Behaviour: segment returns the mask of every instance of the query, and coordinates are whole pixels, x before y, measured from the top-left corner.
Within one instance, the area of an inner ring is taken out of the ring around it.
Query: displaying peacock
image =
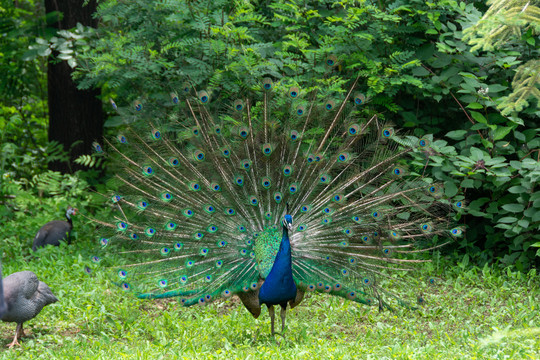
[[[395,303],[410,306],[401,294],[395,294],[385,286],[393,272],[410,270],[421,260],[413,254],[441,246],[462,233],[461,228],[452,226],[453,209],[462,207],[463,200],[445,198],[442,186],[424,175],[428,162],[437,152],[430,137],[401,136],[392,125],[382,123],[376,115],[364,120],[360,112],[367,99],[358,91],[358,80],[345,92],[333,99],[317,91],[317,87],[304,91],[285,82],[265,78],[244,87],[236,100],[222,101],[213,93],[196,89],[187,82],[179,93],[170,93],[170,100],[136,101],[128,108],[120,108],[111,100],[113,107],[129,126],[103,146],[95,143],[97,153],[109,155],[120,190],[109,197],[118,209],[113,219],[101,220],[99,240],[103,252],[92,259],[113,270],[116,284],[142,298],[179,297],[186,307],[236,295],[256,319],[264,303],[268,307],[274,335],[274,305],[280,305],[283,330],[288,305],[292,308],[301,302],[305,292],[321,292],[369,305],[377,303],[380,309],[389,308]]]

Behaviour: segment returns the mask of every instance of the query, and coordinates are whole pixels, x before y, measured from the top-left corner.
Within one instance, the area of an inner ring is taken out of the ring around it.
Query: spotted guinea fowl
[[[418,293],[392,293],[393,272],[411,271],[420,260],[414,254],[427,251],[461,234],[462,230],[451,225],[452,207],[460,208],[463,201],[446,199],[441,185],[425,175],[425,169],[437,148],[430,137],[401,136],[393,125],[381,123],[376,116],[362,117],[366,97],[356,91],[358,78],[339,100],[313,90],[302,90],[284,78],[277,85],[269,77],[241,88],[236,101],[211,100],[211,93],[185,85],[180,96],[173,92],[170,103],[136,101],[130,109],[113,106],[130,125],[104,146],[93,144],[98,153],[109,155],[121,190],[110,198],[118,210],[114,218],[98,220],[102,226],[99,240],[103,252],[92,259],[113,270],[114,282],[141,298],[179,297],[184,305],[204,304],[221,297],[238,296],[254,317],[260,316],[262,304],[268,307],[274,334],[274,306],[280,305],[283,330],[288,306],[295,307],[309,290],[338,296],[360,303],[388,308],[394,303],[409,306],[403,299],[410,295],[416,302]]]
[[[39,314],[43,307],[58,301],[47,284],[38,280],[36,274],[30,271],[22,271],[10,275],[3,279],[4,300],[7,306],[6,313],[2,316],[1,320],[5,322],[13,322],[17,323],[14,340],[8,345],[9,349],[16,345],[20,345],[18,341],[24,334],[23,327],[23,323],[33,318]]]
[[[39,248],[49,245],[58,246],[60,245],[60,241],[65,240],[70,244],[71,239],[70,235],[73,227],[71,215],[76,215],[78,210],[68,205],[65,215],[68,221],[55,220],[49,222],[40,228],[33,241],[32,251],[35,251]]]

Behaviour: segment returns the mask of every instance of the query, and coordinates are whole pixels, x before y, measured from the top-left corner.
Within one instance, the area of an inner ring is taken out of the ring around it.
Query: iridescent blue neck
[[[259,300],[260,304],[275,305],[279,304],[284,306],[289,300],[293,300],[296,296],[297,289],[292,276],[292,259],[290,242],[287,228],[284,224],[280,247],[271,270],[269,274],[266,278],[259,292]]]

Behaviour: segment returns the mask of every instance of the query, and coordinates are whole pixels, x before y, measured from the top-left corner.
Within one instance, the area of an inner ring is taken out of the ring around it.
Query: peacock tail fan
[[[443,187],[425,175],[426,167],[437,152],[431,137],[418,138],[401,134],[393,125],[383,123],[375,116],[362,118],[366,97],[358,91],[357,80],[346,91],[329,96],[317,90],[303,90],[284,81],[277,83],[265,77],[232,100],[220,100],[213,91],[197,90],[190,84],[167,95],[168,100],[146,103],[139,99],[126,108],[113,106],[128,125],[117,136],[107,140],[97,151],[108,155],[120,190],[109,198],[116,208],[114,218],[98,220],[101,225],[98,239],[102,253],[92,258],[114,273],[114,283],[142,298],[179,297],[185,305],[202,304],[220,297],[256,290],[272,268],[282,237],[281,223],[287,205],[295,226],[289,234],[292,250],[293,276],[298,288],[332,294],[362,303],[390,307],[386,299],[406,305],[392,290],[393,274],[412,270],[420,262],[415,253],[429,251],[460,235],[462,230],[451,226],[456,201],[444,197]]]

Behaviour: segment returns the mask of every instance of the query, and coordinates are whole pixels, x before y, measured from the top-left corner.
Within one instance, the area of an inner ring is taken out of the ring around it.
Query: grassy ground
[[[27,337],[23,338],[22,347],[8,350],[4,347],[12,340],[16,324],[0,323],[0,358],[32,359],[36,358],[111,359],[138,358],[142,359],[207,358],[338,359],[360,358],[365,359],[540,359],[540,319],[538,312],[540,301],[539,277],[532,272],[528,276],[517,273],[495,271],[488,268],[465,270],[455,267],[445,269],[438,284],[425,293],[426,304],[416,311],[401,309],[379,313],[376,307],[369,307],[327,296],[311,295],[297,308],[289,312],[285,338],[269,336],[270,321],[266,309],[258,320],[254,320],[238,300],[220,301],[204,307],[183,308],[174,300],[147,301],[137,299],[108,284],[100,273],[84,274],[85,245],[45,249],[38,258],[25,257],[3,258],[4,275],[23,270],[31,270],[48,283],[61,302],[46,307],[35,319],[25,324]]]

